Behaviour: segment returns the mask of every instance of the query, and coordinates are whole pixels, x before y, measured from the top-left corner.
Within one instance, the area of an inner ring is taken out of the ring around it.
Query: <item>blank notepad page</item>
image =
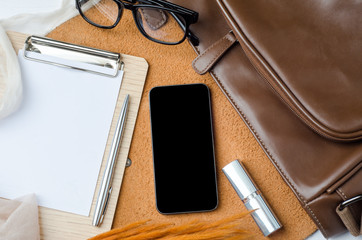
[[[123,73],[119,73],[117,77],[113,78],[32,61],[25,60],[20,52],[19,59],[22,72],[23,88],[23,101],[17,112],[4,119],[0,120],[0,197],[12,199],[30,193],[35,193],[40,206],[87,216],[89,215],[100,168],[122,79]]]

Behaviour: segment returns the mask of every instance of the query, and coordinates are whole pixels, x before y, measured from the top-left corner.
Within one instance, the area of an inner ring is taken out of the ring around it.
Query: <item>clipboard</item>
[[[76,57],[77,61],[81,61],[85,59],[82,54],[94,55],[94,64],[99,64],[105,66],[111,70],[110,75],[115,74],[119,66],[124,69],[124,75],[121,89],[119,93],[115,111],[112,122],[103,159],[98,178],[97,185],[93,198],[90,214],[88,217],[60,211],[43,207],[39,207],[39,219],[41,239],[85,239],[96,235],[111,229],[118,198],[129,151],[143,89],[148,69],[148,64],[145,59],[123,54],[119,54],[118,61],[116,55],[109,54],[104,57],[104,53],[94,49],[88,52],[81,46],[73,45],[73,49],[63,45],[60,42],[51,40],[42,41],[37,39],[29,45],[29,51],[34,43],[39,47],[44,48],[62,48],[62,57],[66,51],[68,56],[73,52],[81,52]],[[131,99],[128,112],[127,122],[115,171],[112,184],[113,188],[111,196],[108,203],[107,211],[101,226],[97,227],[92,226],[92,221],[95,210],[96,201],[107,160],[117,120],[123,100],[128,93]],[[7,32],[16,52],[23,47],[27,36],[23,34],[12,32]],[[77,69],[86,71],[88,70],[75,67]],[[103,56],[103,60],[100,64],[99,61]],[[99,75],[105,73],[95,73]],[[72,66],[65,66],[73,68]]]

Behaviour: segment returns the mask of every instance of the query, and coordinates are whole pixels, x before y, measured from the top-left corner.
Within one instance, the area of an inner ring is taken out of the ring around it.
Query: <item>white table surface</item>
[[[0,19],[8,18],[15,15],[23,13],[41,13],[53,10],[59,7],[62,1],[60,0],[34,0],[30,1],[22,0],[2,0],[1,2],[0,15]]]
[[[25,14],[44,13],[55,10],[60,8],[61,5],[67,2],[73,1],[75,0],[34,0],[30,1],[26,0],[1,0],[0,16],[0,20],[6,19],[19,14]],[[330,239],[335,240],[362,240],[362,236],[354,237],[348,233],[346,233]],[[306,240],[323,240],[325,239],[320,231],[317,231],[313,234]],[[27,33],[27,29],[23,29],[24,30],[19,32]],[[44,26],[37,26],[40,28],[44,28]],[[45,23],[41,23],[45,25],[48,23],[44,22]],[[15,30],[19,31],[19,27]],[[5,29],[8,30],[13,30],[11,29]]]

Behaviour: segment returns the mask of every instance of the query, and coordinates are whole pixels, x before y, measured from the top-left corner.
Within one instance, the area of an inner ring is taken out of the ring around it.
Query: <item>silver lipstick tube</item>
[[[258,189],[243,165],[237,160],[235,160],[227,165],[222,169],[224,173],[243,202],[248,211],[253,211],[251,215],[264,235],[267,236],[274,232],[282,227],[281,223],[279,221],[264,198],[261,193]]]

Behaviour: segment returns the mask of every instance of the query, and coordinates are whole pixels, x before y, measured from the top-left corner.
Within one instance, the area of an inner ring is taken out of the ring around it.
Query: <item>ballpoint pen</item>
[[[119,148],[125,126],[125,122],[129,103],[129,95],[127,94],[125,98],[117,124],[111,147],[109,156],[107,162],[99,192],[96,205],[95,212],[93,219],[93,226],[100,226],[103,221],[108,202],[110,196],[112,191],[112,183],[113,173],[115,168],[117,156],[119,151]]]

